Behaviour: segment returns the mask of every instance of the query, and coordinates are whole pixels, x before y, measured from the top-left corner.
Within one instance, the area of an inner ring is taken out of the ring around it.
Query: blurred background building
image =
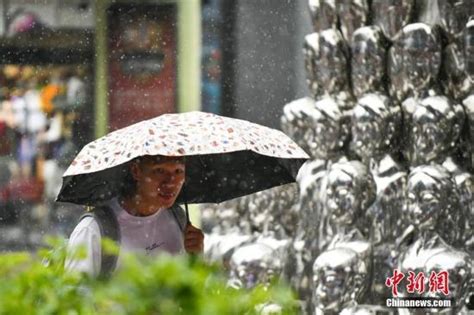
[[[306,1],[240,0],[170,0],[155,1],[66,0],[2,0],[0,4],[0,228],[1,249],[9,249],[35,247],[45,233],[69,234],[80,212],[72,206],[55,204],[54,199],[61,184],[61,176],[72,159],[84,144],[115,129],[168,112],[202,110],[245,119],[278,128],[282,107],[291,100],[307,95],[301,47],[304,35],[311,30]]]

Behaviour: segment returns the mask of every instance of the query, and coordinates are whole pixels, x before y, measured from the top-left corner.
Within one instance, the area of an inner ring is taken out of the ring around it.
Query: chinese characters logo
[[[392,276],[386,279],[385,284],[387,287],[391,288],[393,297],[398,297],[398,286],[401,284],[402,280],[406,278],[407,282],[406,287],[406,291],[409,293],[416,293],[421,294],[426,291],[427,278],[423,272],[416,274],[412,271],[409,271],[407,278],[399,269],[395,269]],[[432,271],[428,279],[429,292],[434,293],[442,292],[446,297],[449,293],[449,275],[447,271],[442,271],[438,272]]]

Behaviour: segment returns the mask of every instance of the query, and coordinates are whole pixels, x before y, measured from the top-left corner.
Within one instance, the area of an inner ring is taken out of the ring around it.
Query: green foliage
[[[275,285],[268,289],[258,287],[251,291],[236,290],[226,287],[226,278],[220,267],[207,264],[196,257],[173,257],[165,255],[155,258],[136,256],[125,257],[122,265],[112,278],[107,281],[92,279],[83,274],[64,271],[63,267],[66,255],[64,241],[48,240],[52,248],[34,254],[24,253],[7,253],[0,256],[0,314],[141,314],[203,314],[207,315],[220,314],[257,314],[256,306],[268,302],[273,302],[283,306],[283,314],[295,314],[295,304],[292,293],[283,286]],[[113,251],[118,250],[108,243],[106,247]],[[83,257],[84,253],[79,250],[75,257]]]

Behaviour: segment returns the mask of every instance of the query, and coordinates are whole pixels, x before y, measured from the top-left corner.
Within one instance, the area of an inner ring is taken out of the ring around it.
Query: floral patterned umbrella
[[[147,155],[186,156],[186,174],[185,187],[178,199],[178,203],[217,203],[295,181],[295,177],[300,167],[309,157],[303,150],[282,132],[242,120],[224,117],[204,112],[188,112],[177,114],[165,114],[152,119],[143,121],[113,132],[86,145],[76,157],[63,176],[63,185],[56,201],[69,202],[86,205],[94,205],[112,198],[118,194],[124,179],[127,162],[137,157]]]

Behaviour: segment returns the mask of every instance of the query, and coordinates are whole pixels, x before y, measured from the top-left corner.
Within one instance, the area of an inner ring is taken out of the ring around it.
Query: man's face
[[[185,177],[185,165],[181,160],[175,159],[163,159],[156,161],[151,158],[145,158],[133,166],[132,167],[132,171],[137,182],[137,193],[141,195],[143,199],[152,200],[162,206],[167,208],[173,205],[184,183]]]

